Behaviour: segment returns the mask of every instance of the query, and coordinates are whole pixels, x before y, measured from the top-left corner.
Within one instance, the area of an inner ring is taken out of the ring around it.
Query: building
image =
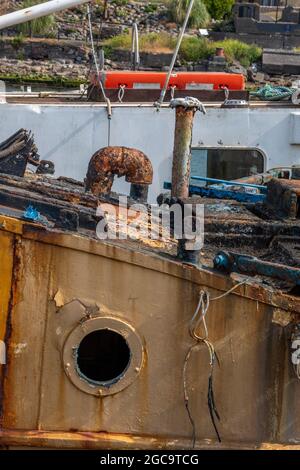
[[[297,33],[300,34],[300,0],[249,0],[246,2],[241,0],[237,0],[233,10],[236,31],[237,33],[264,34],[293,34]]]

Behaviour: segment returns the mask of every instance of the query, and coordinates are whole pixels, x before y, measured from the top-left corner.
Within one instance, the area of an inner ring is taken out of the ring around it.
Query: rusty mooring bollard
[[[190,171],[191,157],[191,151],[192,133],[194,117],[197,110],[206,113],[205,109],[201,102],[197,99],[192,97],[188,97],[184,98],[171,99],[170,106],[176,109],[176,118],[173,155],[172,176],[172,197],[183,198],[187,198],[189,195]]]

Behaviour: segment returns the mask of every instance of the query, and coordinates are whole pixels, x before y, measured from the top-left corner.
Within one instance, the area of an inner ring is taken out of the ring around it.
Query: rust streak
[[[2,426],[4,416],[5,400],[5,396],[8,391],[4,392],[4,386],[5,380],[7,376],[11,357],[10,354],[10,350],[9,346],[12,333],[12,316],[13,310],[19,299],[20,293],[18,290],[18,285],[20,277],[20,268],[21,264],[20,249],[20,236],[15,236],[13,243],[13,248],[12,252],[13,260],[12,267],[11,286],[9,302],[7,315],[6,326],[4,341],[7,346],[6,356],[6,363],[3,367],[3,372],[1,376],[0,391],[0,429]]]

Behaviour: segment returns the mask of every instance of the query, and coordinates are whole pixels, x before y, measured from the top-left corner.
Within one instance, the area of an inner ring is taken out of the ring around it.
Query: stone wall
[[[235,39],[239,40],[248,44],[255,44],[263,48],[284,49],[292,49],[296,47],[300,47],[300,31],[296,34],[264,33],[236,33],[214,32],[210,32],[210,38],[216,41],[226,39]]]
[[[0,38],[0,59],[6,58],[24,60],[30,59],[35,60],[69,60],[75,63],[88,63],[90,59],[90,46],[86,46],[78,41],[62,41],[46,39],[41,40],[37,39],[33,39],[21,40],[9,38]]]
[[[50,79],[58,82],[61,80],[73,81],[77,82],[80,81],[84,82],[87,78],[91,62],[90,45],[84,45],[79,41],[75,41],[39,40],[37,39],[20,41],[12,38],[0,38],[0,76],[5,77],[13,77],[17,78],[31,77],[35,78],[40,77],[45,80]]]
[[[299,75],[300,73],[300,53],[290,51],[282,50],[265,49],[263,53],[262,67],[262,71],[270,74]]]
[[[296,34],[294,33],[300,32],[300,24],[296,23],[282,22],[259,22],[251,18],[235,18],[235,29],[237,33],[249,33],[264,34],[281,33],[279,34],[291,33]]]

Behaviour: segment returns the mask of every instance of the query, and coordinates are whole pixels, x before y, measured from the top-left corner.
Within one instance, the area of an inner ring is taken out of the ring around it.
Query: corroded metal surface
[[[188,197],[189,193],[190,173],[191,144],[193,124],[195,109],[186,109],[182,107],[176,107],[176,119],[173,158],[172,171],[172,197],[184,198]]]
[[[85,182],[86,191],[91,191],[95,196],[109,194],[113,185],[114,176],[125,176],[127,182],[138,184],[144,184],[149,185],[152,183],[153,175],[152,164],[146,155],[142,152],[138,150],[125,147],[105,147],[94,154],[90,160]]]
[[[28,162],[38,165],[39,157],[32,134],[23,129],[21,129],[0,144],[0,173],[4,173],[14,175],[23,176]]]
[[[24,196],[37,203],[46,202],[45,210],[58,203],[64,210],[72,206],[82,219],[96,209],[97,197],[84,192],[83,186],[73,181],[46,181],[45,188],[39,179],[22,181],[0,176],[0,246],[0,291],[1,297],[0,335],[7,343],[7,365],[0,366],[1,382],[1,418],[0,445],[72,448],[189,448],[192,444],[192,431],[183,396],[183,369],[187,353],[193,344],[188,326],[198,304],[200,289],[208,290],[212,299],[206,316],[209,338],[213,343],[220,361],[214,372],[214,390],[217,407],[221,417],[219,429],[223,444],[218,445],[207,408],[207,382],[210,369],[208,351],[200,346],[192,353],[186,376],[191,413],[196,425],[196,448],[278,447],[300,442],[300,406],[298,402],[299,383],[291,364],[290,348],[293,328],[300,320],[300,298],[259,278],[250,279],[237,274],[226,276],[207,268],[184,265],[155,240],[142,240],[134,245],[127,240],[101,242],[95,238],[94,229],[79,224],[76,232],[46,224],[29,222],[23,219],[19,207],[3,206],[3,201]],[[76,356],[80,339],[90,332],[88,325],[106,322],[104,328],[115,330],[118,323],[134,355],[143,353],[143,361],[132,362],[133,367],[118,375],[114,394],[86,393],[96,384],[90,382],[78,387],[78,380],[87,380],[83,373],[78,373]],[[216,246],[226,242],[254,250],[269,248],[269,240],[277,233],[294,234],[300,230],[296,222],[285,224],[262,221],[244,206],[227,202],[222,204],[206,200],[207,242],[201,258],[202,265],[207,263]],[[132,346],[130,331],[138,332],[139,341]],[[128,213],[126,208],[119,208],[119,219]],[[173,240],[165,240],[168,247]]]
[[[40,430],[27,432],[10,430],[5,432],[0,430],[0,441],[5,442],[7,446],[11,449],[23,447],[25,449],[29,447],[41,448],[66,449],[95,449],[112,450],[127,449],[136,450],[140,449],[155,450],[161,449],[176,450],[190,449],[190,441],[178,438],[170,439],[157,436],[137,436],[126,434],[116,434],[99,432],[95,433],[89,432],[49,432]],[[221,450],[225,449],[242,450],[300,450],[300,445],[295,444],[287,445],[276,443],[272,444],[268,443],[257,444],[234,442],[217,443],[209,439],[204,439],[197,442],[195,448],[197,450]]]
[[[178,98],[171,100],[170,107],[176,109],[176,117],[174,143],[172,171],[172,197],[185,198],[189,196],[190,169],[192,134],[194,117],[197,110],[199,110],[205,114],[206,112],[204,107],[198,99],[191,97],[187,97],[183,98]]]
[[[266,206],[266,208],[271,210],[273,213],[286,218],[296,219],[298,217],[299,203],[298,198],[300,194],[300,186],[299,181],[292,180],[278,179],[274,178],[267,184],[268,188]]]
[[[188,325],[197,304],[199,290],[204,287],[215,297],[231,288],[234,281],[227,277],[162,258],[98,242],[87,237],[50,231],[37,231],[33,225],[22,222],[16,228],[5,218],[9,232],[0,230],[0,247],[4,247],[4,237],[12,236],[18,249],[15,253],[17,270],[11,288],[14,300],[9,308],[9,320],[2,325],[9,332],[8,361],[3,378],[3,409],[0,443],[10,445],[74,448],[162,448],[189,448],[191,444],[191,431],[182,396],[182,369],[185,356],[191,344]],[[221,300],[212,302],[207,318],[210,335],[220,359],[220,367],[215,370],[215,394],[221,418],[220,431],[223,441],[222,445],[217,444],[206,407],[208,363],[207,350],[201,349],[193,354],[188,373],[192,413],[196,421],[197,437],[196,448],[249,447],[277,447],[278,443],[287,445],[300,440],[300,413],[297,395],[299,384],[289,366],[289,323],[284,327],[273,321],[273,313],[281,307],[281,317],[300,310],[299,298],[280,295],[253,282],[242,286]],[[86,305],[99,306],[100,317],[123,319],[139,331],[144,341],[147,358],[137,379],[128,387],[112,397],[95,397],[79,391],[66,376],[61,358],[63,345],[72,330],[79,325]],[[79,316],[71,306],[76,298],[84,305]],[[61,294],[58,303],[57,291]]]

